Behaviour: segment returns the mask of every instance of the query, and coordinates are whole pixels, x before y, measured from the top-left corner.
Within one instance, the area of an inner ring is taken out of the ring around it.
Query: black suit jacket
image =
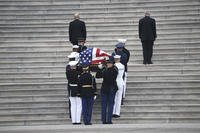
[[[148,16],[143,17],[145,18],[140,19],[139,24],[139,37],[141,40],[142,41],[149,41],[149,40],[153,41],[155,40],[157,36],[156,31],[156,23],[155,19],[152,18]]]
[[[81,38],[82,38],[86,40],[86,35],[87,37],[85,22],[82,21],[78,19],[75,20],[71,22],[70,21],[69,28],[69,41],[74,45],[78,45],[78,39]]]

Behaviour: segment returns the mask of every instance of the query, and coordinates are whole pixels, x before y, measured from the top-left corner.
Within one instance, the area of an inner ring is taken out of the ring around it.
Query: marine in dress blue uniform
[[[72,122],[74,124],[81,124],[81,119],[82,105],[80,95],[80,93],[78,89],[78,78],[79,72],[77,70],[77,66],[76,66],[78,62],[76,61],[70,61],[68,67],[66,69],[66,75],[68,82],[68,92],[70,103],[70,110]]]

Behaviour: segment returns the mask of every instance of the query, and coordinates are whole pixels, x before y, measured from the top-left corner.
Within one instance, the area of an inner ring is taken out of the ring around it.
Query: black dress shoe
[[[92,125],[92,123],[85,123],[85,125]]]
[[[115,114],[111,117],[115,118],[119,118],[120,116]]]
[[[147,64],[153,64],[153,62],[151,61]]]
[[[114,118],[117,116],[114,114],[111,116]]]
[[[107,122],[107,124],[114,124],[111,122]]]
[[[102,124],[107,124],[107,122],[102,122]]]

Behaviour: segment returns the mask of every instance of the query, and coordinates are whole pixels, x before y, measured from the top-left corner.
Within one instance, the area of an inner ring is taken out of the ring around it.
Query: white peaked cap
[[[78,63],[78,61],[70,61],[69,64],[71,66],[76,66]]]
[[[72,48],[79,48],[79,46],[77,45],[73,45]]]
[[[127,39],[117,39],[117,41],[122,43],[126,43]]]
[[[114,58],[116,59],[120,59],[122,57],[119,55],[115,55]]]

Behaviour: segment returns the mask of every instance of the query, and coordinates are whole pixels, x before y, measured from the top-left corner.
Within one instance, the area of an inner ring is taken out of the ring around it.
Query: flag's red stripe
[[[108,54],[98,48],[96,50],[96,57],[109,56]]]
[[[94,60],[90,63],[93,64],[98,64],[104,62],[104,60]]]

